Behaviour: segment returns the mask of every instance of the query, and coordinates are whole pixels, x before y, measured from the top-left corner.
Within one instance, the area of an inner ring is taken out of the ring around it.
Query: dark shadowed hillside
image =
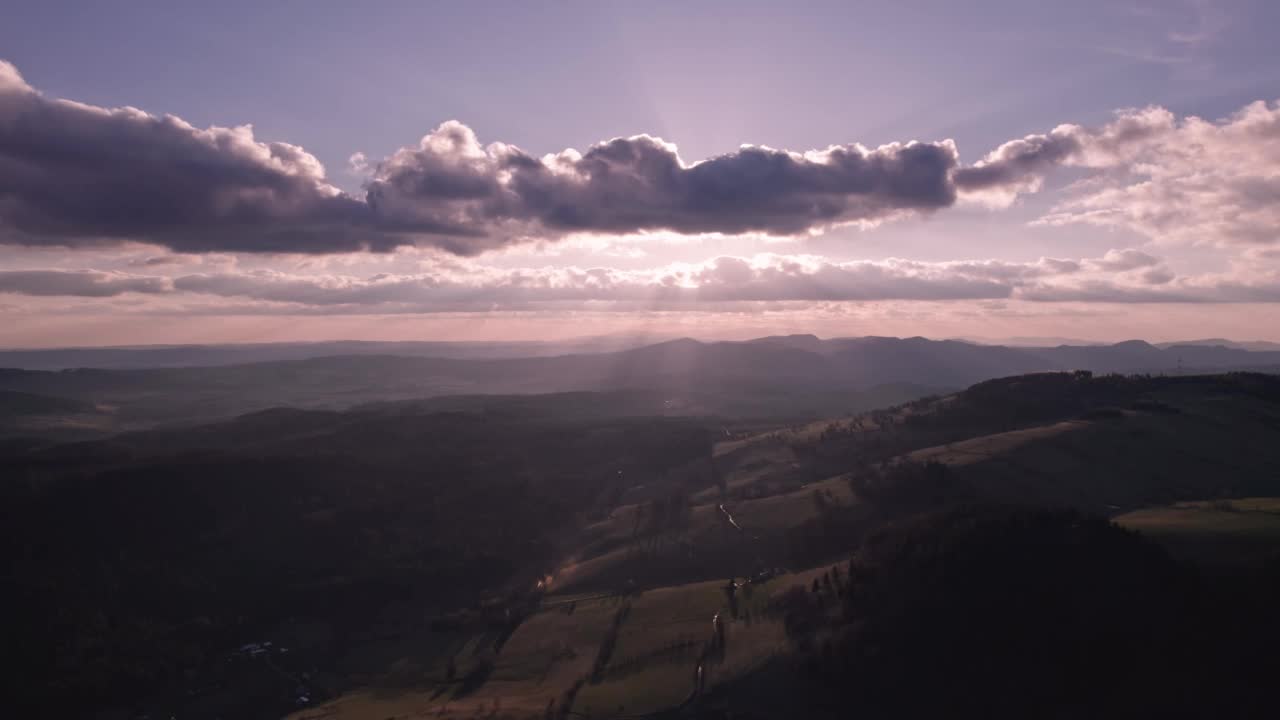
[[[646,391],[525,396],[474,395],[369,404],[343,411],[278,408],[201,426],[160,428],[84,442],[0,445],[5,546],[13,549],[5,592],[33,622],[9,628],[11,699],[73,718],[107,707],[195,717],[328,717],[353,720],[418,712],[485,713],[499,703],[511,717],[599,713],[602,705],[729,715],[744,701],[767,718],[802,709],[805,716],[834,717],[847,701],[885,716],[929,716],[943,706],[980,714],[961,691],[994,676],[1020,679],[993,716],[1018,717],[1075,682],[1093,687],[1072,706],[1094,715],[1108,697],[1127,709],[1169,678],[1210,671],[1234,692],[1230,712],[1252,707],[1256,644],[1237,644],[1239,628],[1262,621],[1277,544],[1267,498],[1280,496],[1280,377],[1241,373],[1206,376],[1103,376],[1074,372],[1023,375],[981,382],[960,393],[814,422],[757,427],[706,416],[665,416],[668,401]],[[1213,617],[1233,608],[1231,636],[1196,624],[1169,649],[1178,617]],[[683,343],[648,355],[696,363],[705,356],[697,344]],[[1202,668],[1190,658],[1232,651],[1240,663]],[[1107,525],[1111,516],[1150,531],[1153,544]],[[726,366],[741,368],[742,344],[713,351]],[[984,642],[983,665],[954,672]],[[894,702],[916,685],[933,689],[903,706]],[[769,339],[780,362],[800,349]],[[1099,665],[1093,654],[1142,659]]]
[[[10,627],[6,653],[14,695],[64,717],[145,697],[182,693],[187,676],[225,684],[223,665],[236,648],[262,635],[288,634],[298,669],[330,668],[364,643],[376,622],[416,623],[526,588],[553,566],[568,531],[630,487],[674,481],[709,483],[711,428],[696,420],[550,412],[545,408],[503,412],[434,412],[409,408],[374,408],[346,413],[279,410],[250,415],[217,426],[125,436],[114,440],[10,453],[1,460],[5,546],[11,550],[4,592],[31,623]],[[234,717],[274,717],[280,713],[279,699],[249,689]],[[472,621],[476,628],[491,622],[483,614]],[[336,689],[347,681],[316,681]]]

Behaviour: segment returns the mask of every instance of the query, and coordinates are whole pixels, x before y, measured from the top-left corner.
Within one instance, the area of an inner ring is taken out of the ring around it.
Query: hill
[[[878,657],[901,659],[953,646],[941,632],[885,645],[905,627],[945,627],[955,619],[927,602],[958,580],[933,574],[937,558],[906,549],[928,547],[986,580],[962,586],[974,607],[1008,596],[1010,578],[1031,577],[1020,562],[1065,568],[1091,588],[1106,578],[1156,573],[1126,593],[1036,597],[1031,606],[1085,624],[1097,613],[1131,617],[1133,597],[1162,597],[1166,610],[1233,607],[1233,623],[1262,622],[1271,587],[1259,578],[1276,546],[1266,517],[1248,515],[1280,495],[1280,378],[1271,375],[1103,376],[1076,372],[1030,374],[981,382],[961,392],[818,421],[733,423],[714,416],[674,415],[650,391],[451,397],[366,404],[343,410],[276,408],[209,424],[151,429],[83,442],[0,445],[4,537],[12,570],[2,590],[32,622],[9,630],[7,693],[13,705],[73,718],[105,708],[186,717],[278,717],[296,709],[298,718],[623,716],[651,712],[717,713],[749,699],[770,718],[789,710],[817,718],[846,701],[829,691],[877,676],[886,693],[911,676],[928,685],[947,677],[927,666],[883,677],[850,647],[881,646]],[[1227,507],[1248,522],[1248,564],[1215,564],[1212,584],[1176,559],[1226,546],[1203,528],[1222,527]],[[705,349],[688,342],[646,350],[628,371],[665,357],[699,363]],[[809,338],[759,340],[779,364],[805,350]],[[1160,627],[1118,620],[1090,643],[1127,626],[1154,649]],[[750,342],[714,350],[726,368],[758,355]],[[1045,673],[1071,671],[1069,646],[1038,667]],[[1014,644],[990,672],[1016,675]],[[974,627],[1005,634],[999,615],[988,613]],[[1174,670],[1135,675],[1134,693]],[[1229,639],[1187,646],[1214,653],[1231,651]],[[1140,538],[1109,528],[1109,516],[1145,532]],[[1033,612],[1010,638],[1042,629]],[[890,697],[862,686],[864,708]],[[872,354],[885,342],[851,343]],[[1173,561],[1145,535],[1175,550]],[[1028,692],[1057,692],[1028,680]],[[1034,546],[1050,554],[1020,560]]]

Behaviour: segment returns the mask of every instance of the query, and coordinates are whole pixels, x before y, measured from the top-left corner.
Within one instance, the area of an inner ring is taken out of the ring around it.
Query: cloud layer
[[[0,271],[0,293],[40,296],[112,297],[128,293],[159,294],[171,292],[174,286],[167,277],[131,275],[90,270],[67,271],[59,270],[26,270],[22,271]]]
[[[170,275],[141,275],[117,272],[40,270],[0,272],[0,294],[94,298],[131,294],[138,297],[201,298],[251,303],[263,312],[405,313],[469,312],[548,308],[614,310],[741,310],[753,305],[909,301],[993,301],[1143,303],[1223,303],[1280,301],[1280,272],[1235,272],[1178,277],[1154,256],[1132,249],[1110,251],[1101,257],[1075,260],[1047,258],[1019,263],[999,261],[923,262],[902,260],[835,262],[816,256],[763,254],[747,258],[722,255],[697,264],[679,263],[652,269],[628,271],[612,268],[553,267],[504,269],[454,265],[420,273],[362,276],[233,269]]]

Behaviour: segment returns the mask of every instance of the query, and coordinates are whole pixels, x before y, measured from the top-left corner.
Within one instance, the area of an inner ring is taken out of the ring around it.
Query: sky
[[[643,3],[0,2],[0,347],[23,347],[327,340],[532,340],[622,334],[739,338],[781,333],[989,338],[1025,337],[1280,340],[1280,4],[1263,0],[1153,0],[1146,2]]]

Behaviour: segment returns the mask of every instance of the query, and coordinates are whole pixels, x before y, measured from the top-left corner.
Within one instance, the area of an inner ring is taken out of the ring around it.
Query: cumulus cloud
[[[1008,205],[1020,194],[1040,191],[1046,175],[1058,167],[1065,166],[1095,169],[1111,168],[1135,161],[1151,139],[1164,133],[1175,124],[1174,115],[1164,108],[1150,107],[1139,110],[1129,110],[1119,113],[1113,121],[1100,127],[1091,128],[1070,124],[1060,125],[1047,134],[1030,135],[1003,144],[972,166],[959,168],[954,175],[957,188],[963,195],[998,206]]]
[[[1159,243],[1243,247],[1280,244],[1280,103],[1254,102],[1224,120],[1210,121],[1195,117],[1179,120],[1166,110],[1155,108],[1122,113],[1114,122],[1087,137],[1074,163],[1106,171],[1092,181],[1079,184],[1071,197],[1038,222],[1049,225],[1079,224],[1133,230]]]
[[[999,206],[1008,204],[1021,193],[1038,191],[1046,175],[1057,166],[1080,168],[1093,173],[1069,189],[1070,197],[1036,223],[1046,225],[1078,224],[1132,230],[1160,243],[1221,246],[1262,246],[1280,243],[1280,104],[1257,101],[1224,119],[1212,121],[1193,116],[1180,119],[1166,108],[1152,107],[1120,111],[1111,122],[1094,128],[1063,124],[1047,134],[1030,136],[1004,144],[976,164],[955,170],[954,181],[960,195]]]
[[[449,121],[424,138],[418,147],[402,149],[380,164],[368,186],[368,203],[380,219],[396,226],[424,228],[455,239],[445,247],[463,254],[517,237],[555,235],[573,232],[620,234],[651,230],[791,235],[854,222],[875,222],[906,212],[932,210],[949,206],[956,199],[950,176],[958,157],[952,142],[890,144],[872,150],[853,144],[800,153],[750,146],[697,163],[685,163],[673,145],[646,135],[610,140],[581,153],[570,150],[538,159],[502,142],[482,146],[472,131],[460,123]]]
[[[959,191],[997,205],[1009,204],[1019,193],[1038,191],[1047,172],[1081,151],[1080,130],[1077,126],[1063,125],[1046,135],[1032,135],[1003,144],[973,166],[958,169],[953,177]]]
[[[800,153],[752,145],[696,163],[682,159],[673,145],[645,134],[537,158],[503,142],[482,146],[468,126],[447,121],[420,141],[376,163],[358,152],[350,157],[350,171],[369,177],[363,197],[348,196],[329,183],[319,160],[296,145],[258,140],[250,126],[197,128],[173,115],[158,116],[130,107],[110,109],[46,97],[26,83],[13,65],[0,61],[0,242],[77,246],[136,239],[184,252],[216,251],[330,253],[364,249],[385,250],[407,244],[435,246],[463,256],[530,239],[547,240],[575,233],[622,234],[662,230],[680,233],[802,235],[849,223],[871,224],[902,215],[946,208],[956,200],[957,150],[951,141],[894,143],[871,149],[853,143]],[[982,167],[966,182],[989,187],[1015,181],[1019,170]],[[1011,166],[1038,164],[1009,149],[1001,162]]]
[[[604,141],[581,151],[571,149],[539,157],[499,141],[484,146],[469,127],[453,120],[379,161],[354,153],[347,169],[365,179],[364,191],[353,197],[331,184],[317,158],[294,144],[258,140],[250,126],[197,128],[175,116],[151,114],[131,107],[109,109],[41,95],[8,63],[0,61],[0,243],[78,247],[133,240],[157,244],[180,253],[261,252],[326,254],[419,245],[467,256],[524,242],[544,243],[575,235],[619,236],[646,233],[753,235],[771,238],[805,236],[848,224],[866,225],[947,208],[963,198],[1000,206],[1039,188],[1053,168],[1068,166],[1094,171],[1043,223],[1125,227],[1159,240],[1220,244],[1276,242],[1280,224],[1280,106],[1257,102],[1224,120],[1179,119],[1162,107],[1127,111],[1099,128],[1067,125],[1004,143],[973,165],[964,166],[952,141],[893,143],[874,148],[849,143],[801,153],[752,145],[698,162],[687,161],[672,144],[646,134]]]
[[[580,152],[571,149],[539,159],[502,142],[482,147],[471,130],[457,121],[443,124],[414,147],[403,148],[376,165],[357,152],[350,159],[352,171],[370,174],[364,198],[349,197],[328,182],[320,161],[297,145],[257,140],[250,126],[197,128],[172,115],[158,116],[130,107],[110,109],[46,97],[27,84],[11,64],[0,64],[0,239],[10,242],[78,246],[127,239],[156,243],[181,252],[223,251],[329,253],[421,243],[465,255],[524,240],[553,238],[574,232],[622,233],[664,229],[679,232],[798,234],[852,222],[875,222],[899,214],[947,207],[955,198],[951,177],[958,153],[950,142],[890,144],[872,150],[854,144],[801,153],[746,146],[735,152],[696,163],[685,163],[672,145],[648,136],[613,139]]]
[[[327,183],[321,163],[303,149],[286,143],[257,141],[250,126],[199,129],[172,115],[156,116],[131,107],[106,109],[66,100],[47,99],[27,84],[12,65],[0,61],[0,238],[26,244],[83,245],[123,239],[144,240],[184,251],[226,250],[332,252],[396,244],[377,234],[360,230],[367,208]]]
[[[368,176],[372,171],[369,161],[365,153],[361,152],[356,152],[348,157],[348,171],[350,174],[362,177]]]

